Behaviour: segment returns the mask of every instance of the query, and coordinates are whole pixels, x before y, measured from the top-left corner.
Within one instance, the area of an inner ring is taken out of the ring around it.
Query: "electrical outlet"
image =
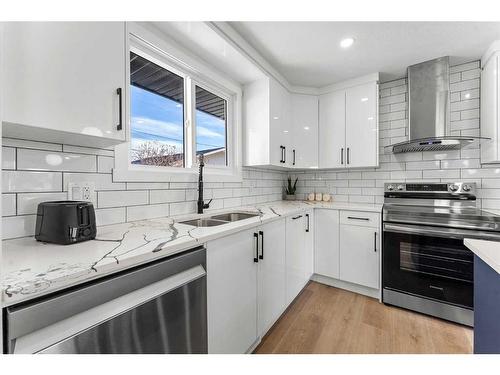
[[[85,182],[81,183],[68,183],[68,200],[84,201],[88,201],[94,203],[95,191],[95,184],[92,182]]]

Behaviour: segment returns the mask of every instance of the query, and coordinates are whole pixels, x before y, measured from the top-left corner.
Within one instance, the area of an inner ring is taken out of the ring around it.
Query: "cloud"
[[[203,126],[197,126],[196,130],[197,136],[211,138],[219,138],[223,137],[223,134],[213,131]]]
[[[154,138],[154,136],[166,138],[182,139],[183,135],[183,124],[177,124],[170,122],[162,121],[144,117],[132,117],[131,120],[132,132],[138,132],[146,134],[152,136],[147,138]]]

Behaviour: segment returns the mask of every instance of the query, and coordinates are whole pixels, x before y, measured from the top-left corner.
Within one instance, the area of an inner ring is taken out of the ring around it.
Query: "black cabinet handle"
[[[264,233],[263,231],[259,231],[259,235],[261,236],[261,253],[259,257],[259,259],[263,260],[264,258]]]
[[[377,232],[374,232],[374,252],[377,252]]]
[[[302,215],[299,215],[295,217],[292,217],[292,220],[294,220],[298,219],[302,217]]]
[[[369,218],[357,217],[348,216],[347,218],[353,220],[360,220],[367,221],[371,220]]]
[[[344,148],[341,148],[341,165],[345,164],[344,163]]]
[[[254,259],[253,259],[255,263],[258,263],[258,233],[255,233],[254,231],[255,245],[255,255]]]
[[[293,165],[297,164],[296,163],[296,151],[297,150],[293,149]]]
[[[306,214],[307,222],[306,232],[309,232],[310,230],[310,215],[308,214]]]
[[[122,130],[122,88],[117,88],[116,92],[118,96],[119,102],[119,122],[117,126],[117,130]]]
[[[350,164],[350,149],[348,146],[347,151],[347,164]]]
[[[284,146],[281,145],[280,147],[281,151],[281,156],[280,163],[284,163],[285,162],[284,157],[284,148],[285,150]]]
[[[286,163],[286,146],[283,146],[283,155],[284,155],[283,159],[283,163]]]

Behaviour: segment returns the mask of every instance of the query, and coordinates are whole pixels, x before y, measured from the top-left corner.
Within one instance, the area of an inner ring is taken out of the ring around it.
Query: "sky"
[[[168,144],[176,147],[177,152],[182,152],[183,148],[183,106],[174,101],[134,86],[131,86],[131,127],[132,149],[137,148],[141,143],[154,140]],[[202,150],[216,148],[225,146],[225,122],[219,118],[197,110],[196,112],[197,150]]]

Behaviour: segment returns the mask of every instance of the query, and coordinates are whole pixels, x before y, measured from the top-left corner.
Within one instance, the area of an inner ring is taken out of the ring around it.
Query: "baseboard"
[[[336,279],[326,276],[316,274],[312,274],[311,280],[327,285],[350,291],[356,293],[364,295],[370,297],[375,298],[381,301],[381,293],[379,289],[375,289],[363,286],[340,280]]]

